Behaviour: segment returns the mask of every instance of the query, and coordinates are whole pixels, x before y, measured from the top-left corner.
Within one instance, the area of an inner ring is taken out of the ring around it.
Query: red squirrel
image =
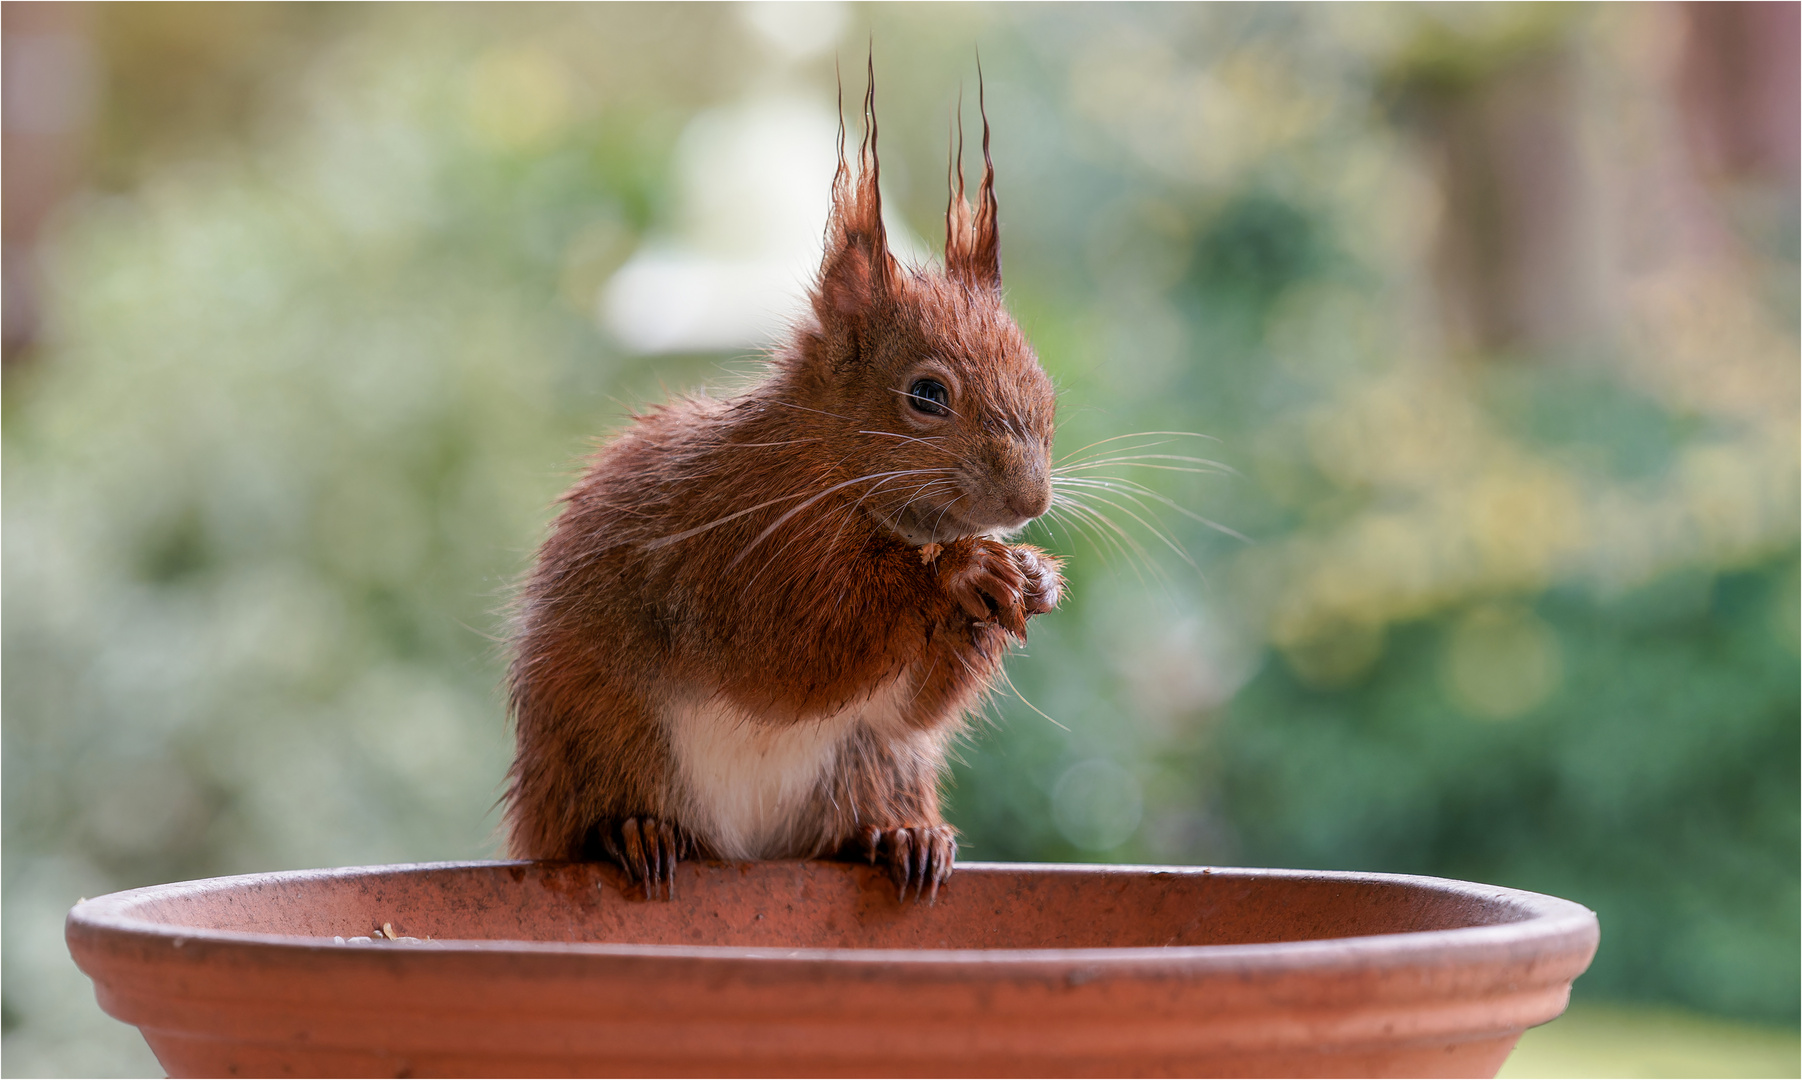
[[[675,861],[690,856],[730,860],[840,856],[883,860],[902,897],[934,898],[953,867],[957,841],[938,804],[948,749],[999,672],[1011,638],[1025,641],[1027,620],[1054,608],[1063,589],[1058,560],[1038,548],[1003,541],[1050,507],[1055,391],[1003,302],[994,175],[983,112],[983,178],[972,210],[955,157],[949,170],[944,269],[903,267],[890,253],[882,219],[872,70],[855,173],[846,163],[843,113],[824,255],[807,311],[756,383],[730,397],[686,396],[643,413],[596,452],[563,506],[517,601],[509,690],[518,746],[506,798],[511,854],[522,859],[613,860],[650,897],[673,897]]]

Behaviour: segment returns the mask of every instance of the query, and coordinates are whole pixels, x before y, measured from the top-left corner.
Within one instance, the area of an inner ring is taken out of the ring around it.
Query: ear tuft
[[[998,205],[994,192],[994,173],[990,149],[990,133],[979,57],[979,112],[982,118],[982,144],[984,171],[974,212],[966,199],[962,166],[962,107],[960,94],[956,127],[956,146],[948,172],[949,197],[947,206],[945,263],[947,275],[969,288],[999,290],[1001,285],[998,221]]]
[[[868,82],[863,101],[865,133],[859,148],[857,173],[854,177],[846,159],[842,77],[839,88],[839,130],[838,163],[832,189],[832,201],[826,230],[824,259],[813,297],[815,310],[823,322],[858,315],[889,290],[897,268],[889,249],[883,223],[879,182],[880,166],[877,148],[878,129],[874,109],[873,49],[868,61]]]

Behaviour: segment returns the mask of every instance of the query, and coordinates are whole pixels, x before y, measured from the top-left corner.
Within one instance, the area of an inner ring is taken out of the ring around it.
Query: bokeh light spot
[[[1106,851],[1117,847],[1132,837],[1140,825],[1144,808],[1142,788],[1137,778],[1129,771],[1113,761],[1096,757],[1073,765],[1057,781],[1052,792],[1052,816],[1059,830],[1075,846],[1092,851]]]
[[[1526,610],[1500,606],[1482,606],[1470,612],[1453,627],[1444,657],[1443,678],[1447,693],[1463,711],[1482,718],[1499,720],[1520,716],[1546,701],[1557,688],[1562,678],[1561,654],[1555,633],[1545,623]]]
[[[466,117],[479,139],[494,149],[508,151],[528,149],[548,143],[566,126],[571,116],[572,95],[569,74],[560,60],[539,48],[522,47],[491,50],[479,58],[470,75]]]

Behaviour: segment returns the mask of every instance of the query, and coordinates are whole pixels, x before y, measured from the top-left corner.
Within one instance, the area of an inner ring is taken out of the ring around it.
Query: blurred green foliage
[[[1128,447],[1222,460],[1232,473],[1134,472],[1158,496],[1251,537],[1249,544],[1125,489],[1101,495],[1124,535],[1042,523],[1031,536],[1070,558],[1071,601],[1041,623],[956,768],[949,804],[970,858],[1211,861],[1443,874],[1566,895],[1599,910],[1604,946],[1577,991],[1793,1023],[1798,1009],[1798,708],[1795,316],[1774,297],[1795,274],[1795,237],[1772,249],[1768,214],[1730,260],[1669,246],[1651,270],[1599,272],[1597,322],[1499,343],[1459,330],[1440,253],[1455,232],[1432,128],[1409,119],[1555,54],[1590,76],[1563,102],[1595,157],[1656,153],[1618,141],[1673,84],[1635,45],[1669,31],[1669,10],[1076,7],[870,8],[846,20],[839,49],[876,27],[889,193],[917,234],[936,236],[945,113],[982,43],[1013,305],[1062,391],[1060,451],[1106,455],[1096,441],[1148,430]],[[732,10],[708,7],[239,9],[230,33],[181,7],[103,10],[98,26],[112,83],[91,186],[65,205],[49,249],[49,332],[5,383],[5,1041],[9,1073],[144,1071],[143,1047],[102,1020],[60,946],[60,915],[77,896],[170,879],[283,867],[490,856],[508,740],[499,694],[505,602],[582,452],[637,404],[698,383],[730,384],[750,354],[635,356],[596,322],[596,294],[636,249],[672,234],[682,213],[675,147],[696,111],[777,87],[830,101],[831,51],[782,54]],[[1645,169],[1585,181],[1630,207]],[[1585,262],[1614,266],[1619,245],[1581,233]],[[1631,239],[1654,224],[1630,216],[1612,224]]]
[[[1556,590],[1503,618],[1530,619],[1555,642],[1564,672],[1559,690],[1522,715],[1497,720],[1460,708],[1455,680],[1459,632],[1493,608],[1393,628],[1383,659],[1353,689],[1323,694],[1280,667],[1271,669],[1241,693],[1205,758],[1253,861],[1287,865],[1386,868],[1490,881],[1581,899],[1603,917],[1609,944],[1584,979],[1585,993],[1662,998],[1694,1007],[1776,1020],[1786,1018],[1796,997],[1795,919],[1798,903],[1795,863],[1782,856],[1799,845],[1795,771],[1774,767],[1799,757],[1795,653],[1775,629],[1794,593],[1793,553],[1776,565],[1727,575],[1677,574],[1608,602],[1574,590]]]
[[[1658,1007],[1625,1008],[1603,1004],[1577,1003],[1560,1019],[1526,1033],[1497,1076],[1507,1080],[1524,1080],[1531,1077],[1632,1077],[1698,1075],[1717,1077],[1781,1077],[1795,1072],[1802,1055],[1796,1030],[1755,1025]]]

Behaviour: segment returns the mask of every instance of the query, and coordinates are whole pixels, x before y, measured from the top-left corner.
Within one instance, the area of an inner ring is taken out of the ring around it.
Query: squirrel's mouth
[[[994,522],[973,520],[960,513],[956,504],[962,500],[961,496],[941,505],[925,508],[914,505],[904,506],[894,513],[880,513],[876,515],[883,525],[913,546],[947,542],[979,535],[999,536],[1015,532],[1029,523],[1031,518]]]
[[[913,546],[947,542],[982,532],[980,528],[973,528],[956,512],[955,499],[950,503],[937,506],[921,507],[916,504],[905,505],[892,512],[879,512],[875,515],[884,526]]]

